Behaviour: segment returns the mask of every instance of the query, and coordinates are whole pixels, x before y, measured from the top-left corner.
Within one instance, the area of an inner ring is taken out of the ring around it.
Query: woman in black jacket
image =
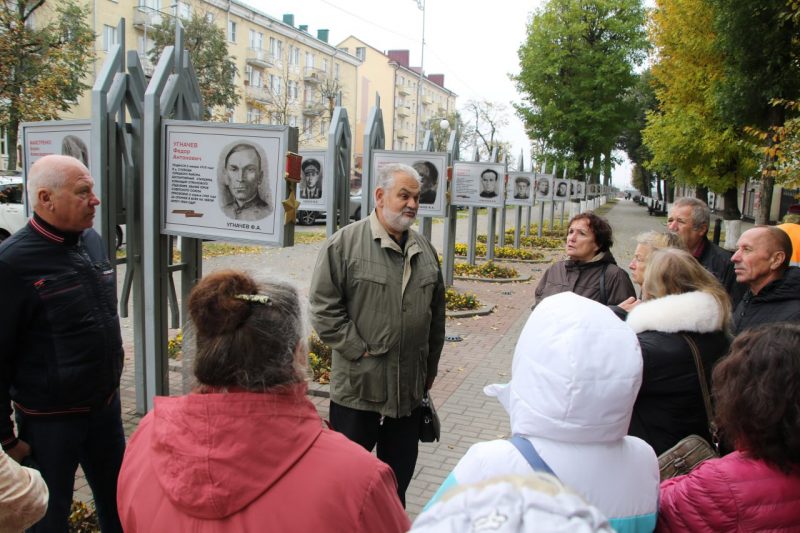
[[[636,331],[641,346],[643,361],[643,380],[634,408],[629,434],[642,438],[654,448],[657,454],[662,453],[690,434],[696,434],[710,440],[704,402],[694,358],[687,336],[697,344],[707,381],[715,363],[728,352],[730,340],[729,331],[731,318],[730,301],[721,284],[686,251],[673,248],[652,251],[645,273],[643,288],[643,301],[633,306],[625,321]]]

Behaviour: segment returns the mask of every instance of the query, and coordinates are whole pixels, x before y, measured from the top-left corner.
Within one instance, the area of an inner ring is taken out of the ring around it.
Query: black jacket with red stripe
[[[0,440],[5,448],[16,444],[11,418],[11,400],[25,413],[44,416],[81,413],[102,405],[118,389],[124,357],[117,308],[115,270],[106,256],[100,236],[92,228],[80,233],[63,233],[34,215],[28,225],[0,244],[0,406]]]

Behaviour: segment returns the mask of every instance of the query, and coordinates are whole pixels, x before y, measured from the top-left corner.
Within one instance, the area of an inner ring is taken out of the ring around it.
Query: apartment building
[[[328,29],[319,29],[314,36],[305,24],[295,25],[294,16],[288,13],[279,20],[235,0],[180,0],[171,4],[164,0],[90,0],[86,15],[97,37],[95,50],[97,59],[86,81],[92,85],[111,47],[122,40],[116,28],[121,18],[126,20],[125,48],[137,50],[147,75],[152,74],[154,67],[146,55],[153,45],[152,28],[168,17],[188,19],[195,14],[200,14],[224,30],[227,39],[229,56],[234,57],[238,73],[235,80],[241,99],[234,109],[214,109],[214,116],[230,122],[258,124],[286,124],[297,127],[300,133],[300,148],[323,148],[327,143],[327,132],[336,95],[341,93],[342,103],[351,117],[355,116],[357,71],[360,61],[354,56],[328,43]],[[71,110],[63,115],[62,119],[87,118],[91,116],[91,92],[87,91]],[[47,14],[45,10],[41,15],[43,21]]]
[[[396,150],[414,150],[420,147],[425,129],[432,121],[447,117],[456,110],[456,94],[444,86],[444,74],[433,74],[420,76],[420,68],[409,66],[409,50],[391,50],[384,53],[352,35],[337,45],[342,50],[361,60],[356,87],[357,106],[355,115],[354,142],[356,153],[363,153],[363,136],[370,110],[376,103],[376,94],[380,96],[386,139],[386,147]]]

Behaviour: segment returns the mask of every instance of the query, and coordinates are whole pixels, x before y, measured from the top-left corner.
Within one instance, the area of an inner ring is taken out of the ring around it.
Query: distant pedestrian
[[[0,244],[0,293],[4,301],[0,309],[0,363],[0,438],[7,453],[18,462],[31,461],[41,472],[50,492],[47,514],[31,531],[66,531],[77,467],[81,466],[91,488],[102,532],[121,531],[116,505],[117,477],[125,447],[119,391],[124,356],[117,307],[115,270],[105,253],[105,245],[92,227],[96,209],[100,202],[93,192],[94,181],[86,166],[71,156],[50,155],[37,160],[29,171],[27,187],[33,213],[28,225]],[[18,432],[16,437],[11,419],[11,401],[14,405]]]
[[[322,340],[333,348],[332,360],[330,418],[333,428],[370,451],[377,446],[377,457],[391,466],[398,480],[398,492],[403,502],[417,462],[422,396],[433,385],[444,341],[445,325],[444,285],[436,251],[427,239],[410,228],[416,218],[420,192],[420,176],[411,166],[390,163],[379,170],[375,195],[375,209],[369,217],[345,227],[330,237],[320,252],[309,290],[312,323]]]

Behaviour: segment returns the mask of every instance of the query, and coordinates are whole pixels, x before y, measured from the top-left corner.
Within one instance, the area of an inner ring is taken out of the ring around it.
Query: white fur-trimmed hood
[[[711,294],[697,291],[683,294],[670,295],[660,298],[643,302],[634,308],[627,316],[626,322],[637,334],[646,331],[656,331],[668,333],[672,333],[684,331],[688,332],[707,333],[722,330],[724,316],[720,305]]]

